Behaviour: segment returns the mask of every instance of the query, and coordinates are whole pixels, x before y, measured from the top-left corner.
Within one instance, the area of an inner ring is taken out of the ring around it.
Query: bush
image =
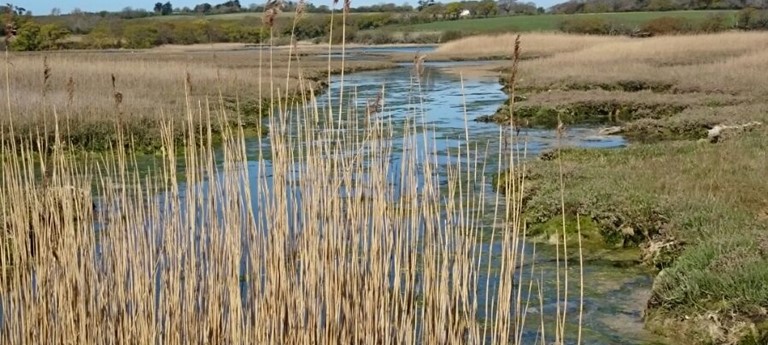
[[[390,33],[383,32],[377,31],[368,31],[366,32],[358,33],[355,38],[355,43],[368,44],[382,44],[401,43],[401,40],[395,37]]]
[[[664,17],[656,18],[644,24],[641,28],[641,30],[656,35],[674,34],[681,33],[692,32],[694,28],[690,21],[680,17],[672,17],[666,16]]]
[[[280,31],[284,36],[290,36],[293,29],[296,40],[304,40],[322,37],[328,33],[328,29],[330,25],[330,18],[327,16],[310,16],[298,21],[293,28],[293,22],[289,25],[286,24]]]
[[[737,17],[737,22],[736,26],[741,29],[746,30],[763,30],[768,29],[768,11],[762,10],[758,10],[754,8],[747,8],[740,11]]]
[[[699,26],[699,31],[711,33],[724,31],[730,28],[732,26],[728,21],[728,17],[721,13],[709,15]]]
[[[333,44],[339,44],[343,41],[348,42],[354,42],[357,32],[357,28],[353,26],[347,26],[345,32],[341,22],[335,22],[331,40]]]
[[[559,25],[559,29],[564,32],[569,33],[600,35],[614,35],[628,33],[628,29],[619,24],[609,21],[604,18],[588,16],[576,17],[563,20]]]
[[[354,25],[360,30],[370,30],[374,29],[397,22],[394,16],[390,13],[377,13],[379,14],[361,15],[353,17],[354,21]]]
[[[158,45],[160,38],[158,30],[154,25],[132,25],[125,28],[124,33],[125,43],[127,48],[142,49],[151,48]]]
[[[461,31],[449,30],[444,32],[443,32],[440,37],[440,43],[443,43],[459,39],[467,35]]]

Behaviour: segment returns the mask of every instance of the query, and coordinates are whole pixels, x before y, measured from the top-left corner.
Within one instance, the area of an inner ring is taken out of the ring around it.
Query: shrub
[[[664,17],[656,18],[644,24],[641,29],[646,32],[656,35],[675,34],[680,33],[693,32],[693,26],[690,21],[680,17],[672,17],[666,16]]]
[[[382,44],[398,43],[402,42],[390,33],[383,32],[377,31],[368,31],[366,32],[358,33],[355,38],[355,42],[365,44]]]
[[[699,30],[703,32],[709,32],[709,33],[725,31],[731,27],[731,25],[728,21],[728,17],[721,13],[717,13],[708,16],[700,25]]]
[[[461,31],[451,30],[447,31],[443,32],[440,37],[440,43],[444,43],[450,41],[459,39],[467,35]]]
[[[564,32],[569,33],[600,35],[613,35],[627,33],[627,29],[621,25],[610,21],[604,18],[589,16],[583,16],[581,17],[576,17],[563,20],[559,25],[559,29]]]
[[[42,37],[40,34],[41,29],[39,25],[31,21],[26,21],[18,28],[16,36],[11,43],[10,46],[13,50],[24,51],[35,51],[41,49],[42,43]]]
[[[286,25],[281,29],[281,33],[286,36],[290,36],[292,29],[297,40],[304,40],[322,37],[327,34],[330,23],[329,17],[325,16],[308,16],[310,17],[297,21],[294,28],[292,22],[291,25]]]
[[[353,26],[347,26],[344,32],[341,22],[334,22],[334,28],[332,34],[332,44],[339,44],[343,41],[350,42],[354,42],[357,32],[357,28]]]
[[[768,29],[768,11],[762,10],[758,10],[754,8],[747,8],[740,11],[737,17],[737,22],[736,26],[741,29],[746,30],[761,30]]]
[[[377,13],[379,14],[362,15],[354,17],[354,25],[360,30],[370,30],[374,29],[390,24],[397,22],[397,21],[391,13]]]
[[[160,37],[157,28],[152,25],[132,25],[125,28],[124,33],[125,43],[127,48],[142,49],[151,48],[158,45]]]

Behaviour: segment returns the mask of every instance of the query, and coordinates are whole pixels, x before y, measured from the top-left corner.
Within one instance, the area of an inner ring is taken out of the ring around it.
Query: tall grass
[[[525,191],[522,174],[508,194],[510,205],[496,195],[493,241],[501,252],[483,251],[485,198],[485,164],[476,159],[479,148],[462,147],[443,171],[432,153],[434,140],[424,125],[423,114],[415,110],[401,131],[389,120],[369,116],[354,105],[354,94],[336,109],[319,105],[316,98],[286,104],[276,83],[270,82],[271,103],[268,122],[271,132],[256,161],[248,161],[243,129],[227,125],[240,117],[218,103],[197,99],[185,85],[183,115],[162,122],[163,156],[151,175],[138,174],[133,155],[117,148],[111,158],[86,166],[55,144],[50,152],[36,150],[39,140],[3,141],[0,210],[3,253],[0,257],[0,344],[27,344],[42,341],[65,344],[128,343],[271,343],[365,343],[370,344],[525,343],[526,313],[534,295],[542,301],[542,280],[522,280],[524,233],[518,202]],[[56,143],[65,140],[58,111],[51,111]],[[519,156],[501,154],[509,168],[522,170]],[[564,313],[557,319],[557,343],[564,343]],[[184,131],[183,155],[177,156],[175,132]],[[532,324],[540,324],[538,342],[546,343],[544,315]],[[213,147],[213,128],[221,128],[221,147]],[[16,105],[9,100],[7,117],[13,118]],[[119,148],[126,139],[117,124]],[[404,142],[401,153],[396,153],[395,140]]]

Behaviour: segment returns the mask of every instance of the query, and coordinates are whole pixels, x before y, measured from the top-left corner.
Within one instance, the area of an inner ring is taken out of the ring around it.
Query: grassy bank
[[[10,53],[8,68],[8,83],[0,86],[10,104],[2,109],[4,141],[15,141],[39,135],[52,143],[54,132],[53,122],[59,118],[68,139],[67,146],[75,150],[104,151],[117,145],[116,127],[120,126],[126,137],[133,141],[132,147],[147,152],[157,152],[162,146],[162,122],[170,120],[181,121],[187,109],[227,111],[241,115],[230,119],[247,130],[263,131],[262,118],[269,115],[269,99],[297,100],[309,96],[309,90],[318,94],[327,87],[328,73],[340,73],[342,66],[340,60],[329,61],[321,49],[290,52],[288,48],[269,50],[228,50],[192,51],[159,48],[155,50],[86,52]],[[390,63],[383,60],[347,62],[344,66],[346,72],[391,67]],[[183,133],[179,130],[172,135],[179,143],[183,138]],[[213,126],[214,133],[220,133],[220,126]],[[271,53],[273,64],[268,64]]]
[[[763,124],[733,129],[712,137],[717,126],[767,122],[768,85],[758,71],[768,60],[766,37],[745,33],[668,37],[639,40],[616,38],[595,44],[585,41],[583,47],[521,62],[517,87],[518,102],[485,119],[507,125],[557,127],[561,120],[567,126],[614,125],[632,141],[627,148],[611,150],[567,149],[547,153],[528,165],[527,174],[530,195],[524,199],[524,216],[531,229],[540,231],[564,212],[570,220],[579,215],[600,234],[605,245],[612,247],[641,247],[641,261],[659,270],[646,311],[646,326],[684,343],[761,344],[768,340],[768,290],[763,282],[768,281],[768,219],[766,199],[768,187],[763,178],[768,172],[768,130]],[[509,46],[509,37],[502,36],[496,46]],[[562,173],[565,189],[562,196],[559,181]],[[537,43],[529,43],[536,51]]]

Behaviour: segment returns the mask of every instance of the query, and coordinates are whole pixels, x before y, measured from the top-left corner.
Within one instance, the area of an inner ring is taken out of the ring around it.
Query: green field
[[[498,32],[521,31],[556,31],[562,21],[569,18],[586,17],[600,17],[630,26],[637,26],[654,19],[662,17],[680,17],[694,21],[706,19],[708,16],[721,13],[734,17],[737,11],[729,10],[718,10],[716,11],[679,11],[657,12],[630,12],[618,13],[542,15],[530,16],[511,16],[474,19],[439,21],[430,23],[392,27],[393,30],[414,31],[431,31],[431,32],[452,30],[474,32]]]

